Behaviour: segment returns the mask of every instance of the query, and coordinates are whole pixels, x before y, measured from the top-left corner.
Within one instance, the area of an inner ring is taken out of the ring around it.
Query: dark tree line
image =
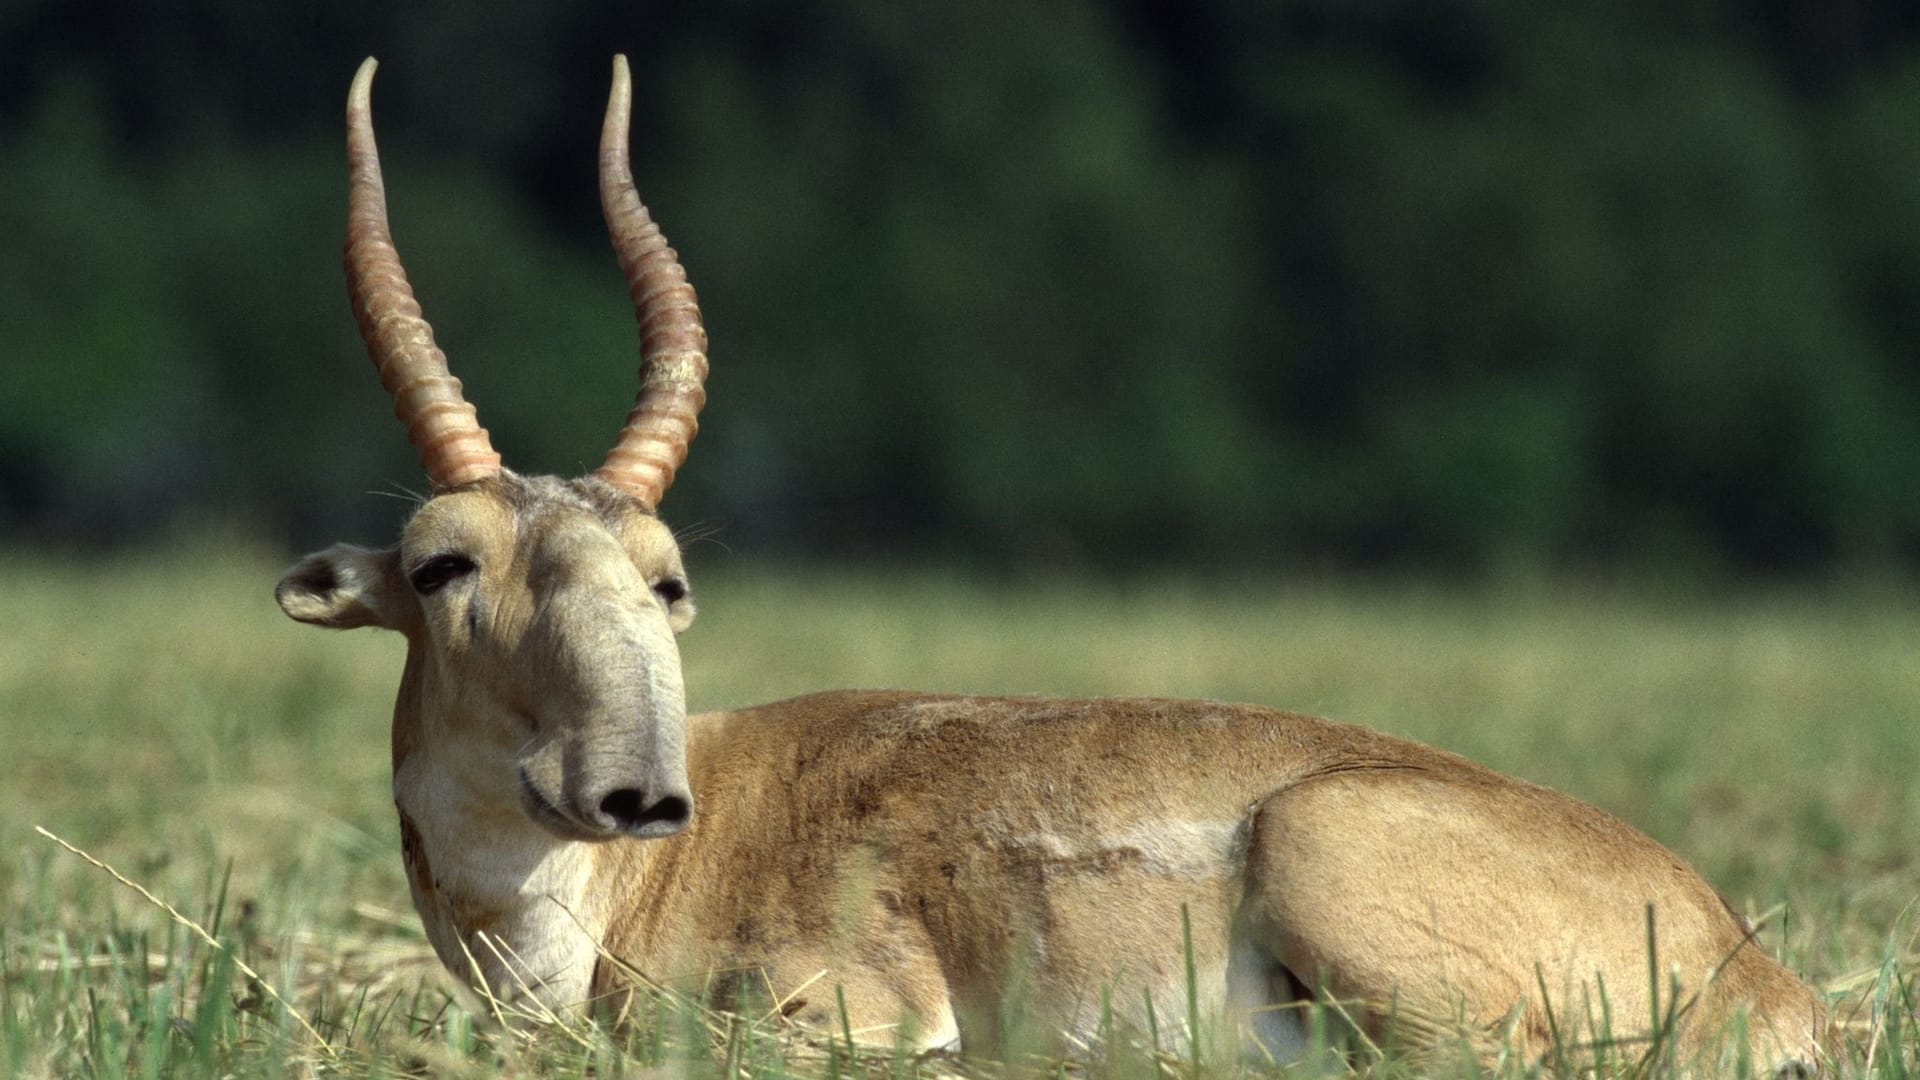
[[[636,175],[699,285],[714,341],[713,404],[667,515],[755,555],[962,557],[1001,563],[1411,566],[1454,570],[1673,566],[1793,573],[1913,563],[1920,551],[1920,8],[1896,3],[1695,2],[1602,7],[1493,2],[966,3],[400,5],[70,2],[0,10],[0,527],[16,538],[123,542],[200,518],[238,519],[302,544],[348,527],[381,538],[402,509],[366,490],[418,484],[347,318],[337,264],[344,188],[338,113],[359,57],[382,57],[376,102],[399,243],[443,343],[511,465],[573,472],[598,462],[632,393],[633,331],[593,200],[592,150],[611,51],[636,59]]]

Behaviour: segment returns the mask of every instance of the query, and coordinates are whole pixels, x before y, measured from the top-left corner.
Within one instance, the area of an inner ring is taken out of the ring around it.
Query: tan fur
[[[692,618],[691,600],[654,591],[685,576],[671,534],[649,513],[598,483],[505,475],[428,501],[392,552],[331,548],[289,570],[278,595],[290,616],[328,626],[382,625],[407,635],[410,650],[393,723],[395,793],[415,901],[443,962],[500,993],[562,1006],[623,994],[637,973],[738,1008],[778,1006],[798,1023],[839,1027],[839,995],[858,1036],[992,1052],[1007,1035],[1094,1034],[1106,991],[1121,1019],[1142,1024],[1148,995],[1163,1029],[1185,1039],[1187,925],[1203,1015],[1282,1055],[1297,1048],[1294,997],[1311,988],[1344,1002],[1370,1035],[1443,1052],[1465,1043],[1487,1058],[1548,1053],[1553,1025],[1570,1045],[1599,1038],[1602,987],[1615,1039],[1644,1039],[1652,1028],[1646,910],[1657,928],[1660,1009],[1675,1016],[1681,1053],[1711,1063],[1715,1040],[1745,1011],[1759,1062],[1815,1062],[1825,1014],[1819,999],[1751,942],[1743,924],[1693,871],[1649,838],[1589,806],[1428,748],[1363,729],[1264,708],[1201,701],[980,699],[888,692],[832,692],[739,711],[684,717],[674,634]],[[698,802],[690,827],[656,840],[593,832],[590,804],[566,801],[615,775],[661,791],[680,783]],[[424,597],[407,584],[422,560],[449,551],[471,559],[474,572]],[[563,822],[534,815],[523,783],[576,816]]]

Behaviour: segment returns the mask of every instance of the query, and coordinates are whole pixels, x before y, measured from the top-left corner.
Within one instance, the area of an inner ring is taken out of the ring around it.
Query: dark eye
[[[687,586],[684,580],[676,578],[665,578],[653,585],[653,589],[667,607],[683,599],[687,594]]]
[[[429,559],[410,573],[410,581],[414,589],[422,595],[429,595],[437,591],[449,582],[474,570],[475,562],[465,556],[457,554],[443,554]]]

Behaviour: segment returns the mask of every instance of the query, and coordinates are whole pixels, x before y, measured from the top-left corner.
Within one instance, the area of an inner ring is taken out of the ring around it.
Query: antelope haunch
[[[391,549],[328,548],[290,569],[276,595],[292,618],[329,627],[384,626],[409,645],[392,728],[394,792],[413,897],[438,955],[451,970],[500,994],[563,1008],[626,990],[634,975],[703,988],[723,1006],[759,996],[804,1025],[848,1024],[867,1038],[995,1052],[1009,1030],[1097,1035],[1105,999],[1124,1021],[1183,1024],[1191,991],[1214,1034],[1286,1057],[1303,1046],[1299,1004],[1318,994],[1340,999],[1366,1032],[1444,1051],[1465,1044],[1486,1059],[1607,1036],[1712,1055],[1743,1030],[1758,1060],[1797,1070],[1817,1064],[1825,1008],[1807,987],[1761,952],[1744,922],[1681,860],[1633,828],[1579,802],[1405,740],[1274,709],[1202,701],[986,699],[892,692],[830,692],[760,707],[686,717],[676,636],[695,616],[679,549],[654,511],[694,435],[707,363],[698,306],[676,258],[633,191],[626,146],[631,83],[618,57],[599,155],[602,204],[641,324],[641,392],[605,465],[580,480],[520,476],[504,469],[434,342],[392,247],[370,117],[371,59],[356,76],[348,102],[350,294],[371,356],[435,488]]]

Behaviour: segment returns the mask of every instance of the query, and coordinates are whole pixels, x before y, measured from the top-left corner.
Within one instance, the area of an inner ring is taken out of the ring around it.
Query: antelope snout
[[[582,793],[577,812],[582,819],[606,832],[640,838],[661,838],[680,832],[690,823],[693,813],[692,795],[685,782],[613,783],[591,787]]]
[[[519,776],[521,809],[536,823],[568,840],[599,841],[618,837],[663,838],[682,831],[693,820],[693,800],[684,765],[684,753],[677,741],[654,739],[644,752],[633,737],[603,734],[592,744],[579,739],[546,740],[521,758]]]
[[[657,715],[652,723],[635,728],[620,725],[599,729],[592,738],[582,740],[565,788],[570,813],[582,824],[606,837],[622,836],[651,839],[670,836],[688,827],[695,809],[686,771],[681,719],[675,714],[673,723],[661,722]]]

